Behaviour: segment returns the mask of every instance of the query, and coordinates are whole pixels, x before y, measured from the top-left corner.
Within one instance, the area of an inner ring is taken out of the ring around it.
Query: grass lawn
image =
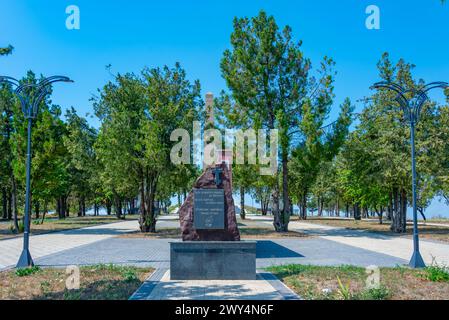
[[[367,230],[372,232],[376,232],[393,236],[412,236],[413,228],[411,224],[407,224],[407,230],[406,234],[400,235],[390,231],[390,225],[389,221],[385,221],[381,226],[378,221],[372,220],[361,220],[359,221],[347,219],[332,219],[313,217],[309,217],[308,219],[302,222],[312,223],[336,227],[339,227],[356,230]],[[419,227],[420,238],[445,242],[449,242],[449,226],[439,226],[420,224]],[[292,217],[292,221],[298,221],[298,217]],[[434,220],[429,220],[429,223],[434,223]]]
[[[43,269],[37,268],[5,271],[0,273],[0,300],[108,300],[127,300],[139,287],[142,283],[154,270],[150,268],[145,268],[127,267],[111,265],[95,265],[97,266],[80,267],[80,290],[67,290],[65,284],[68,276],[65,272],[65,269]]]
[[[349,266],[331,267],[296,265],[269,267],[269,271],[273,273],[301,297],[308,300],[421,300],[425,299],[436,300],[449,300],[449,270],[441,267],[430,267],[423,270],[417,270],[401,267],[380,269],[380,288],[367,290],[365,286],[367,275],[364,268]]]
[[[51,217],[46,218],[43,224],[36,224],[35,219],[32,220],[31,225],[31,234],[33,235],[46,233],[54,231],[60,231],[72,229],[76,229],[86,227],[97,225],[105,224],[122,221],[117,219],[114,215],[110,216],[96,216],[74,217],[69,217],[65,219],[61,220],[56,217]],[[0,224],[0,239],[5,239],[20,236],[11,232],[12,221],[2,221]],[[136,219],[139,217],[135,215],[130,216],[126,216],[126,220]],[[41,222],[40,218],[38,221]]]

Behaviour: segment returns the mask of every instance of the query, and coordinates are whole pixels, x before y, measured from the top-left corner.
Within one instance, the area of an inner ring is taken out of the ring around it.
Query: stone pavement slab
[[[312,224],[305,222],[291,221],[290,226],[291,230],[318,236],[323,239],[332,241],[358,248],[367,250],[403,259],[408,261],[411,257],[413,252],[413,239],[406,237],[398,237],[386,235],[360,230],[352,230],[343,228]],[[449,265],[449,244],[433,241],[424,240],[420,239],[420,250],[426,264],[430,265],[434,261],[440,264]]]
[[[170,280],[170,270],[164,269],[155,273],[131,296],[130,300],[287,300],[300,299],[297,295],[270,273],[263,272],[259,272],[256,280],[192,280],[186,281]]]
[[[257,268],[264,268],[275,265],[294,264],[333,265],[351,264],[359,266],[377,265],[382,266],[392,266],[406,264],[408,261],[394,257],[316,237],[310,238],[288,239],[257,239],[256,264]],[[144,267],[149,266],[156,268],[169,268],[170,250],[169,243],[175,241],[171,239],[118,238],[117,238],[111,238],[57,253],[35,260],[41,266],[51,266],[62,267],[70,265],[91,265],[101,263],[111,263],[121,265],[132,265]]]
[[[128,221],[120,222],[64,231],[53,232],[46,234],[36,235],[30,236],[30,252],[34,260],[46,256],[77,247],[88,245],[102,240],[109,239],[121,234],[138,230],[138,223],[135,219]],[[0,270],[14,266],[17,262],[22,250],[23,242],[23,237],[10,239],[0,240]]]

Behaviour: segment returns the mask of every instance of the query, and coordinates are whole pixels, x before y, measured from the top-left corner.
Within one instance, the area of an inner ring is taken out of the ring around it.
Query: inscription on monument
[[[199,189],[194,191],[194,227],[199,230],[221,230],[225,229],[224,220],[224,189]]]

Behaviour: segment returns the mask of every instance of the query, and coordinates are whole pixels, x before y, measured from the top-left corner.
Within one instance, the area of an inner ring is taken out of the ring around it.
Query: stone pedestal
[[[256,241],[239,241],[235,242],[225,241],[189,241],[187,242],[174,242],[170,243],[170,276],[172,280],[256,280]]]

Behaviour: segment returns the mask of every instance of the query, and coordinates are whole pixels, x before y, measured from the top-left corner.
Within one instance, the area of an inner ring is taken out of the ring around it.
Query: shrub
[[[449,271],[448,267],[440,265],[438,265],[434,263],[430,266],[425,268],[424,271],[424,278],[430,281],[435,282],[448,282],[449,280]]]
[[[121,272],[123,278],[125,282],[132,282],[138,280],[137,274],[136,274],[135,270],[131,269],[126,269]]]
[[[15,271],[15,273],[18,277],[22,277],[31,275],[40,271],[42,269],[38,266],[34,266],[32,267],[24,268],[20,268]]]
[[[364,292],[363,291],[362,297],[367,300],[387,300],[390,296],[391,294],[389,290],[385,287],[381,286],[382,287],[369,289]]]

